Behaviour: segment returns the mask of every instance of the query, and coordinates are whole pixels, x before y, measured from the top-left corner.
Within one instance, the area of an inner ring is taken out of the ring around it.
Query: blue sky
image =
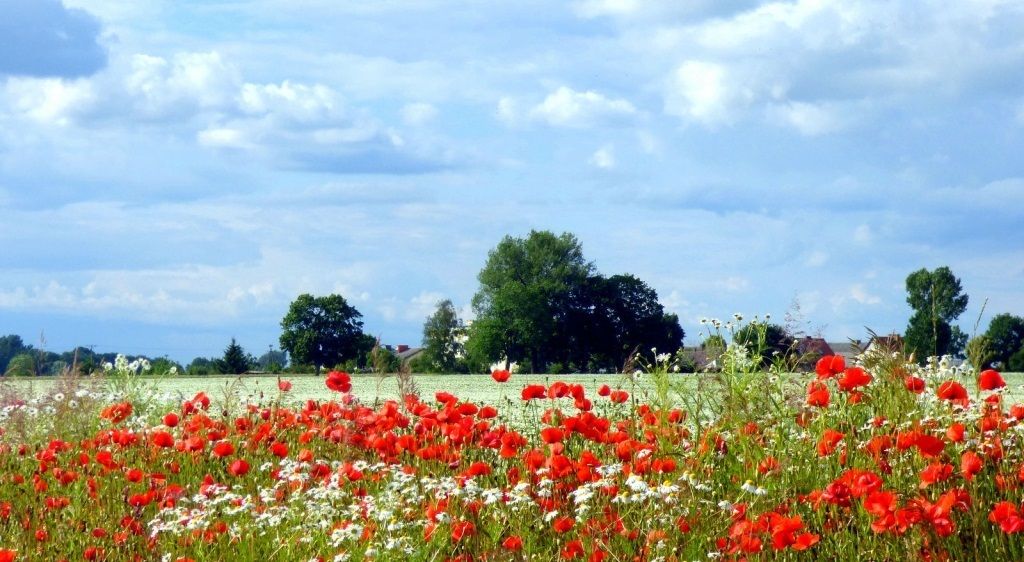
[[[487,253],[505,234],[524,235],[532,228],[574,232],[601,273],[634,273],[655,287],[667,308],[680,315],[690,343],[698,342],[699,318],[768,313],[780,320],[795,298],[809,330],[837,340],[903,328],[909,315],[903,281],[912,270],[950,265],[972,300],[959,323],[970,332],[987,297],[982,330],[993,313],[1024,311],[1024,0],[870,2],[849,0],[751,1],[582,0],[487,3],[453,0],[350,2],[342,0],[0,0],[0,73],[0,330],[59,351],[77,345],[179,359],[220,354],[232,336],[256,354],[277,343],[280,320],[295,295],[340,292],[364,314],[365,329],[390,343],[418,343],[424,318],[446,296],[466,311]]]

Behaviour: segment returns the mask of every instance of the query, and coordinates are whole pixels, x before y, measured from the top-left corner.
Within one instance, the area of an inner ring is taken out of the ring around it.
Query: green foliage
[[[252,356],[245,352],[244,348],[232,338],[230,344],[226,347],[222,358],[217,361],[218,371],[224,374],[243,374],[255,366],[255,360]]]
[[[13,357],[8,363],[5,374],[9,376],[36,376],[39,374],[38,369],[37,354],[33,352],[21,352]]]
[[[961,315],[966,308],[969,299],[968,295],[962,293],[961,282],[948,267],[941,267],[931,271],[923,268],[910,274],[906,280],[907,302],[915,312],[909,320],[905,338],[906,350],[922,363],[930,356],[938,356],[958,353],[966,342],[966,335],[951,326],[951,322]]]
[[[419,366],[428,369],[416,372],[454,373],[463,370],[460,359],[466,354],[462,340],[465,333],[465,328],[451,300],[446,299],[438,303],[436,311],[426,319],[423,328],[423,346],[422,361]]]
[[[793,351],[794,341],[782,326],[764,321],[753,321],[737,330],[732,337],[735,343],[746,348],[750,356],[755,362],[755,367],[768,368],[778,360],[787,361]]]
[[[156,358],[149,363],[151,367],[149,373],[155,375],[173,375],[182,373],[184,370],[181,365],[166,358]]]
[[[192,375],[206,375],[219,374],[219,371],[216,360],[200,357],[195,357],[186,369],[187,374]]]
[[[481,286],[472,301],[477,318],[471,337],[475,337],[478,349],[490,357],[506,357],[512,362],[529,358],[534,368],[543,368],[549,363],[553,348],[550,336],[559,332],[564,332],[573,289],[579,286],[593,271],[593,265],[585,261],[580,244],[572,234],[567,233],[557,236],[550,232],[531,231],[526,239],[507,236],[489,253],[487,263],[477,276]]]
[[[0,337],[0,374],[7,372],[10,361],[16,356],[30,349],[24,345],[20,336],[12,334]]]
[[[995,356],[992,347],[990,338],[986,335],[981,335],[969,340],[965,347],[965,354],[969,363],[978,371],[985,369],[991,364]]]
[[[271,349],[259,357],[256,362],[259,369],[265,372],[276,373],[282,372],[288,363],[287,352]]]
[[[386,347],[377,345],[371,351],[369,357],[369,365],[375,373],[381,374],[390,373],[397,373],[401,368],[402,362],[398,355]]]
[[[290,304],[289,310],[281,323],[283,332],[280,338],[281,348],[289,353],[297,364],[314,364],[318,373],[323,366],[335,365],[350,359],[360,357],[360,352],[368,353],[362,328],[361,314],[340,295],[334,294],[322,297],[303,294]]]
[[[989,339],[993,357],[991,359],[992,363],[997,363],[1004,368],[1009,365],[1011,356],[1024,346],[1024,318],[1005,313],[993,316],[985,335]]]
[[[684,334],[675,315],[665,313],[655,290],[633,275],[617,275],[607,278],[596,273],[593,265],[584,259],[581,246],[574,235],[532,231],[526,239],[506,237],[489,253],[487,263],[479,274],[480,288],[472,301],[477,318],[469,331],[466,355],[474,362],[504,358],[536,372],[548,371],[557,363],[560,370],[574,366],[619,369],[634,352],[651,348],[670,353],[680,348]]]
[[[1024,372],[1024,345],[1019,350],[1009,357],[1007,364],[1008,370],[1012,372]]]

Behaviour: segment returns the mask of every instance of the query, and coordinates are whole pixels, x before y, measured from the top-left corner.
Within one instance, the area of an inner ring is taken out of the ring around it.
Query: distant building
[[[822,357],[835,354],[831,346],[822,338],[806,336],[796,340],[794,346],[798,360],[797,367],[808,370],[813,369],[817,361]]]
[[[873,336],[865,350],[871,352],[875,351],[891,353],[892,352],[902,352],[904,348],[904,341],[901,335],[894,333],[886,336]]]
[[[859,340],[851,340],[853,341],[839,342],[831,342],[828,344],[832,350],[833,355],[843,356],[847,363],[852,365],[854,359],[864,351],[864,344]]]
[[[413,347],[403,344],[399,344],[396,348],[396,353],[404,366],[424,352],[425,348],[419,347]]]

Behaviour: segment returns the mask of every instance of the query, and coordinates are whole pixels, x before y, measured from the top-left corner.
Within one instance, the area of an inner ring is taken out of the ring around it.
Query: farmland
[[[1024,549],[1016,538],[1024,527],[1019,491],[1024,480],[1023,405],[1017,404],[1022,376],[889,361],[847,367],[839,358],[825,357],[814,373],[776,373],[732,369],[717,374],[675,374],[657,366],[635,375],[539,376],[535,375],[414,376],[419,396],[398,397],[398,379],[332,372],[324,376],[155,378],[120,376],[4,381],[0,388],[0,560],[169,560],[174,562],[236,560],[535,560],[876,559],[1021,559]]]

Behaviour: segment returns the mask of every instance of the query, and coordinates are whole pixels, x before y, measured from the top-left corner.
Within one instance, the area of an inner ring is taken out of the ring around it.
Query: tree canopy
[[[988,339],[989,348],[991,352],[991,361],[999,364],[1001,368],[1007,368],[1010,362],[1010,358],[1020,350],[1024,349],[1024,318],[1005,313],[993,317],[985,334]]]
[[[288,312],[281,322],[282,332],[280,339],[280,347],[288,353],[296,365],[314,365],[319,374],[321,367],[338,365],[349,359],[357,359],[361,353],[365,353],[365,339],[362,329],[361,314],[340,295],[334,294],[317,298],[309,294],[303,294],[290,304]]]
[[[906,280],[907,302],[914,311],[909,321],[905,336],[906,350],[923,362],[928,356],[938,356],[959,352],[966,341],[965,335],[955,326],[951,324],[966,309],[969,298],[962,290],[961,282],[948,267],[940,267],[932,271],[923,268],[910,274]]]
[[[473,300],[476,319],[471,328],[467,348],[471,355],[492,360],[504,357],[513,362],[528,362],[532,371],[617,369],[621,367],[632,352],[653,347],[670,354],[680,347],[684,333],[675,315],[665,313],[655,290],[633,275],[601,276],[585,258],[579,241],[570,233],[556,235],[547,231],[531,231],[526,238],[505,237],[488,255],[488,260],[478,276],[480,287]]]
[[[434,313],[426,319],[423,328],[423,364],[429,372],[450,373],[462,371],[460,360],[465,353],[462,337],[465,331],[464,326],[451,300],[446,299],[439,302]]]
[[[255,360],[251,355],[247,354],[242,346],[236,342],[235,338],[232,338],[230,344],[226,347],[223,355],[221,359],[217,361],[217,367],[220,372],[224,374],[243,374],[255,366]]]

